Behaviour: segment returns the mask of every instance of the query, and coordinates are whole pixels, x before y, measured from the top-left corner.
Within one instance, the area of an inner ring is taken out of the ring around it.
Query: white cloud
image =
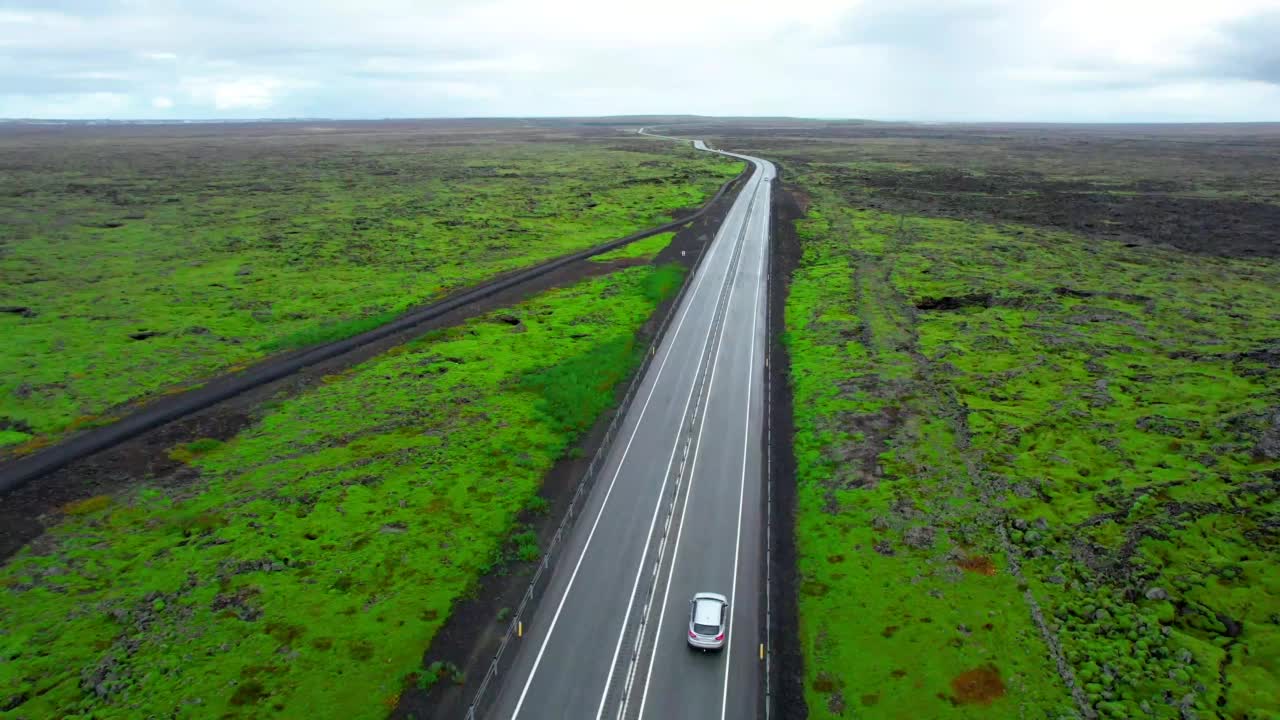
[[[62,79],[89,80],[125,80],[129,78],[124,73],[112,72],[90,71],[77,71],[73,72],[63,73],[56,76],[57,78]]]
[[[80,119],[100,119],[127,116],[131,114],[131,101],[127,94],[103,92],[68,95],[42,95],[38,96],[6,95],[0,96],[0,117]]]
[[[451,98],[458,98],[471,100],[482,99],[493,99],[499,97],[499,91],[495,88],[474,83],[462,82],[434,82],[425,84],[424,88],[429,92]]]
[[[423,60],[415,58],[378,56],[365,59],[358,64],[358,69],[372,73],[392,75],[461,75],[527,73],[546,72],[552,68],[547,61],[535,55],[529,54],[450,60]]]
[[[39,19],[34,13],[28,13],[0,10],[0,25],[29,25],[38,23]]]
[[[170,109],[175,105],[171,98],[162,96],[157,96],[152,99],[151,102],[152,107],[165,110]]]
[[[218,111],[253,110],[263,110],[271,108],[276,102],[280,93],[288,84],[281,79],[270,77],[245,77],[233,79],[209,79],[205,78],[185,79],[182,85],[196,105],[211,106]]]
[[[171,98],[171,116],[332,116],[548,115],[671,112],[942,119],[1274,119],[1280,116],[1280,65],[1271,28],[1280,28],[1278,0],[858,0],[649,0],[642,6],[593,0],[474,0],[464,3],[412,0],[204,0],[199,3],[80,0],[0,0],[0,106],[8,113],[31,116],[112,93],[128,96],[113,112],[147,114],[156,96]]]

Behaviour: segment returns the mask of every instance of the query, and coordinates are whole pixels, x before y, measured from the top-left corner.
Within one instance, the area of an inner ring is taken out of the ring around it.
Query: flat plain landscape
[[[667,247],[678,238],[666,232],[579,263],[524,299],[491,307],[306,378],[275,386],[188,426],[155,458],[153,437],[124,468],[100,462],[90,487],[86,470],[75,464],[55,478],[62,493],[87,478],[76,499],[50,508],[39,477],[14,507],[33,507],[35,535],[0,566],[0,718],[261,717],[386,717],[405,692],[466,683],[465,669],[429,659],[437,632],[488,577],[508,575],[523,584],[522,568],[536,559],[561,487],[543,487],[554,467],[584,454],[584,436],[615,404],[615,392],[640,362],[652,313],[679,289],[692,257]],[[6,176],[12,235],[3,258],[7,312],[2,374],[5,422],[15,453],[56,439],[98,414],[271,354],[350,334],[452,290],[658,224],[697,207],[743,168],[668,143],[593,130],[445,122],[402,125],[69,128],[10,142],[0,156],[20,173]],[[496,606],[484,622],[500,628],[506,611]]]
[[[680,132],[779,162],[795,222],[797,265],[790,279],[783,339],[791,362],[795,431],[797,588],[803,693],[810,717],[1046,717],[1271,718],[1280,714],[1280,537],[1280,126],[946,126],[781,122],[680,127]]]
[[[773,438],[783,468],[780,602],[773,639],[782,718],[1128,718],[1264,720],[1280,713],[1280,125],[1149,126],[963,125],[672,119],[662,129],[777,162],[773,255],[786,307],[774,323],[792,431]],[[408,717],[464,705],[591,448],[592,438],[714,226],[714,212],[700,226],[655,236],[592,258],[530,291],[245,398],[145,447],[146,460],[58,471],[57,487],[94,483],[28,518],[38,530],[0,565],[0,718],[264,717]],[[0,136],[3,284],[0,365],[0,444],[9,459],[250,362],[358,332],[463,287],[662,222],[702,204],[743,166],[634,134],[635,122],[509,121],[5,129]]]
[[[698,206],[742,167],[668,143],[606,133],[508,122],[440,121],[421,125],[386,123],[67,127],[11,125],[0,132],[0,230],[5,239],[0,262],[0,331],[8,341],[0,358],[0,454],[25,454],[83,428],[108,422],[139,402],[174,392],[270,355],[341,338],[386,322],[396,314],[462,288],[670,220],[674,211]]]

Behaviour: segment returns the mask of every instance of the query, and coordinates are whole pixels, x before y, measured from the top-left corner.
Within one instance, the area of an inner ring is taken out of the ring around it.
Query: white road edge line
[[[672,341],[668,345],[635,424],[609,485],[596,517],[565,589],[560,599],[553,617],[519,697],[512,715],[512,720],[517,718],[553,633],[577,574],[589,548],[613,489],[657,386],[660,378],[685,320],[693,304],[693,299],[701,288],[703,281],[712,273],[708,272],[699,277],[671,337]],[[714,247],[712,256],[719,254],[720,248]],[[690,400],[695,388],[691,387]],[[710,340],[710,327],[706,338]]]
[[[613,675],[630,620],[630,614],[640,582],[644,574],[648,552],[652,540],[654,528],[664,502],[666,484],[670,477],[677,447],[673,447],[655,508],[648,531],[645,536],[644,549],[628,601],[609,668],[595,720],[601,720],[608,697]],[[737,249],[735,243],[735,251],[731,256],[726,271],[725,282],[721,289],[722,294],[727,285],[730,299],[733,293],[732,276],[735,264],[733,259]],[[716,306],[713,312],[708,340],[718,327],[723,327],[724,316],[719,313],[720,297],[716,297]],[[714,380],[714,372],[724,334],[720,332],[711,360],[710,379]],[[753,190],[743,218],[744,229],[749,225],[750,210],[754,204]],[[693,398],[692,388],[682,416],[688,416],[690,403]],[[699,404],[705,392],[709,392],[705,382],[698,394]],[[745,231],[739,243],[745,243]],[[725,301],[726,316],[727,314],[728,300]],[[722,317],[719,323],[714,319],[718,316]],[[643,637],[637,638],[637,642],[643,642]],[[753,184],[758,188],[759,184],[758,180]],[[698,414],[696,405],[693,413]],[[705,412],[700,419],[705,420]]]
[[[763,230],[765,240],[761,244],[761,249],[759,270],[760,278],[757,284],[753,307],[751,352],[749,358],[747,405],[746,419],[744,425],[744,446],[735,547],[733,580],[729,597],[732,608],[736,607],[736,586],[738,575],[741,533],[751,421],[751,393],[754,382],[754,362],[759,312],[760,287],[767,281],[763,274],[768,240],[768,225]],[[733,638],[736,633],[732,627],[726,642],[725,653],[726,659],[720,718],[725,720],[727,709],[727,697],[729,685]],[[764,168],[762,165],[762,182]]]
[[[699,423],[693,460],[689,472],[687,486],[685,490],[685,501],[677,527],[671,563],[656,630],[660,632],[664,625],[665,613],[668,606],[670,588],[678,556],[683,527],[687,513],[690,498],[696,477],[696,468],[701,452],[701,440],[706,418],[709,413],[705,407]],[[710,376],[706,390],[708,403],[712,393],[718,361],[725,334],[723,326],[728,314],[735,288],[731,287],[725,303],[724,317],[721,321],[721,329],[712,363]],[[655,642],[646,673],[645,682],[638,714],[638,718],[643,718],[649,685],[659,640],[655,631]],[[644,637],[640,637],[637,641],[643,649]],[[624,698],[623,711],[625,710],[627,698]],[[749,223],[749,217],[743,221]]]

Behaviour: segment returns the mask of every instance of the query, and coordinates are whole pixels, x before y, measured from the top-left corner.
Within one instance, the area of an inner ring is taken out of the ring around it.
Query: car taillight
[[[699,636],[692,630],[690,630],[688,634],[690,638],[696,639]]]
[[[716,636],[715,640],[718,641],[723,641],[725,636],[725,632],[724,634],[723,632]]]

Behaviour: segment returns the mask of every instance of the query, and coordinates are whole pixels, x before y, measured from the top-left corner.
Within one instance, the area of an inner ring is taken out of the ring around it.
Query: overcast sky
[[[1280,121],[1280,0],[646,0],[639,2],[593,0],[0,0],[0,117],[131,118],[532,116],[676,113],[935,120],[1140,121]]]

